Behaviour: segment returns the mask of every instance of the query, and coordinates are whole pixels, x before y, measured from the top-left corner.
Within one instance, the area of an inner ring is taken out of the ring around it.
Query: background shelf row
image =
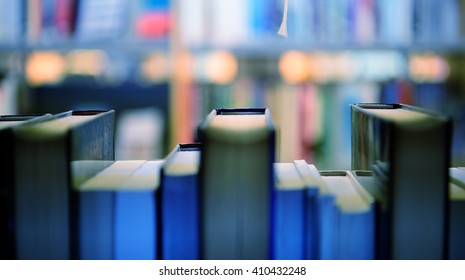
[[[95,107],[117,109],[117,123],[124,123],[125,112],[153,121],[143,122],[159,133],[143,143],[129,139],[134,152],[124,153],[126,158],[154,159],[165,156],[176,143],[194,141],[197,124],[215,107],[264,106],[272,108],[273,118],[282,132],[279,160],[304,158],[320,167],[348,169],[349,137],[345,127],[350,123],[347,104],[357,102],[400,102],[449,113],[454,120],[453,165],[465,163],[465,70],[465,2],[458,0],[289,0],[288,39],[276,35],[282,19],[284,1],[153,0],[42,0],[0,1],[0,114],[54,112]],[[143,153],[142,145],[153,147],[154,143],[165,143],[156,153]],[[135,140],[141,136],[134,132]]]

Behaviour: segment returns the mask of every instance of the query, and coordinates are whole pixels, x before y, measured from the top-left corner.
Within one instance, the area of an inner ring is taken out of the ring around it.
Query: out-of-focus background
[[[194,141],[196,127],[214,107],[268,107],[279,132],[277,160],[281,162],[304,159],[321,169],[350,169],[350,104],[358,102],[381,102],[410,104],[447,113],[454,119],[452,166],[465,166],[465,0],[289,0],[287,39],[276,35],[282,20],[284,0],[0,0],[0,114],[55,113],[73,109],[116,109],[116,159],[161,159],[177,144]]]

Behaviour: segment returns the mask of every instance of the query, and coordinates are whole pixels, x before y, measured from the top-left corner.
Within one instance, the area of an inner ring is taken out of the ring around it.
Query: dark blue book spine
[[[290,260],[304,259],[305,255],[305,218],[306,214],[305,207],[305,192],[302,188],[297,190],[276,190],[275,195],[275,205],[274,209],[275,213],[274,234],[274,239],[272,253],[273,259]]]
[[[162,226],[161,233],[162,258],[174,260],[195,260],[200,258],[199,243],[199,194],[198,179],[197,175],[187,175],[185,176],[164,176],[162,183],[161,204],[161,212]]]
[[[320,225],[319,227],[318,216],[319,212],[318,207],[318,189],[312,188],[306,191],[306,206],[305,237],[305,259],[319,259],[319,253],[318,251],[319,247],[319,241],[320,239],[319,232]]]
[[[156,225],[156,199],[153,191],[118,191],[115,196],[115,259],[125,260],[151,260],[155,259],[157,250],[156,245],[157,236]]]
[[[113,235],[114,231],[113,224],[113,212],[114,192],[108,191],[88,191],[79,193],[79,242],[78,246],[79,250],[79,259],[88,260],[109,260],[113,259]]]

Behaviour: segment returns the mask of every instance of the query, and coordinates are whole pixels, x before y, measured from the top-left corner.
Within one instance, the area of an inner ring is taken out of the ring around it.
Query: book
[[[374,172],[377,181],[385,193],[388,226],[385,240],[386,244],[381,245],[387,250],[380,253],[380,258],[393,259],[446,259],[446,253],[448,170],[450,159],[451,133],[451,121],[449,117],[420,108],[401,104],[373,104],[355,104],[351,105],[352,115],[352,170],[370,170]]]
[[[14,205],[15,179],[14,175],[15,171],[15,164],[16,156],[14,151],[15,143],[14,137],[16,129],[21,126],[27,125],[31,125],[51,119],[51,114],[45,114],[43,115],[4,115],[0,116],[0,154],[2,155],[2,159],[0,162],[0,259],[15,259],[15,252],[13,244],[15,239],[14,224]]]
[[[188,144],[178,144],[166,158],[161,171],[159,203],[160,207],[161,221],[161,259],[175,259],[194,260],[200,258],[200,250],[199,246],[200,238],[200,231],[199,226],[200,222],[199,213],[200,208],[199,201],[199,184],[198,171],[200,163],[201,144],[197,143],[190,143]]]
[[[270,259],[271,203],[271,193],[273,189],[273,168],[272,164],[275,160],[275,129],[268,108],[238,108],[236,109],[214,109],[199,127],[199,138],[202,145],[202,149],[199,173],[201,182],[200,186],[201,216],[201,259]]]
[[[24,1],[14,1],[0,0],[0,44],[7,44],[14,45],[20,43],[23,38],[24,25],[22,13],[25,8],[25,4]]]
[[[168,37],[168,33],[170,29],[170,1],[166,0],[140,0],[142,1],[137,1],[139,5],[137,12],[136,24],[136,28],[135,32],[139,38],[145,39],[166,38]]]
[[[381,179],[375,176],[375,172],[366,170],[352,170],[351,173],[364,189],[372,196],[374,200],[375,222],[374,259],[386,259],[386,252],[388,252],[389,238],[389,227],[386,190],[382,186],[382,182],[384,182],[385,178]]]
[[[75,40],[79,42],[92,42],[106,40],[121,40],[121,38],[126,32],[128,27],[125,21],[130,18],[129,14],[130,10],[129,2],[121,0],[106,0],[100,1],[82,0],[79,1],[76,19],[76,27]]]
[[[374,199],[360,184],[350,172],[337,170],[333,171],[320,171],[321,177],[326,183],[330,191],[335,197],[333,220],[329,222],[334,223],[333,244],[333,255],[334,259],[350,260],[365,260],[374,259],[375,255],[375,216]]]
[[[305,220],[305,254],[304,259],[313,260],[319,259],[324,255],[320,252],[325,249],[323,240],[328,235],[322,231],[323,227],[319,224],[326,221],[319,216],[325,213],[325,205],[333,203],[334,197],[329,192],[327,187],[322,179],[318,170],[314,164],[309,164],[304,160],[293,160],[297,171],[304,181],[306,186],[305,195],[305,211],[306,215]]]
[[[158,218],[157,193],[159,185],[159,175],[163,160],[119,160],[113,162],[94,176],[79,185],[76,189],[80,199],[78,210],[80,215],[79,224],[80,237],[78,245],[81,259],[105,259],[148,260],[156,259],[158,250],[157,245]]]
[[[208,37],[211,41],[209,43],[216,47],[233,46],[239,46],[250,40],[249,23],[249,3],[245,0],[238,0],[234,1],[212,1],[204,4],[207,9],[207,18],[208,18],[206,27],[208,31]]]
[[[465,233],[464,215],[465,211],[465,168],[461,167],[449,168],[450,179],[449,180],[449,217],[448,240],[448,259],[459,260],[465,260],[465,243],[463,237]]]
[[[113,136],[114,110],[106,111],[70,111],[59,115],[52,120],[30,126],[22,126],[17,129],[15,135],[15,179],[16,183],[15,196],[15,227],[16,235],[15,248],[18,259],[69,259],[80,258],[76,244],[79,237],[78,230],[72,220],[76,219],[77,214],[72,206],[77,203],[77,199],[71,189],[71,181],[72,175],[71,162],[78,160],[114,160],[114,140]]]
[[[71,162],[72,177],[71,180],[72,184],[70,190],[73,194],[74,199],[73,204],[69,206],[74,214],[75,219],[70,221],[70,225],[78,231],[77,235],[77,239],[73,245],[76,251],[79,259],[90,260],[106,260],[113,259],[114,252],[113,239],[113,228],[114,220],[113,216],[114,204],[114,194],[102,185],[93,186],[84,182],[92,178],[108,167],[112,165],[115,161],[105,160],[77,160]]]
[[[206,23],[207,22],[206,17],[207,13],[206,12],[205,3],[208,3],[204,0],[192,0],[190,1],[183,1],[179,2],[178,11],[178,15],[180,34],[183,43],[189,46],[201,46],[207,40],[206,35],[206,31],[208,27]]]
[[[306,239],[306,214],[306,185],[304,180],[298,171],[294,162],[289,163],[274,163],[275,184],[275,188],[273,196],[273,236],[272,259],[285,260],[305,259]]]

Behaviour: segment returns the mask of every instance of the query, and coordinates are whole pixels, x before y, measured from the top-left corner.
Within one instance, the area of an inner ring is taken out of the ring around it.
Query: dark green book
[[[14,246],[15,239],[14,226],[14,199],[15,181],[14,177],[15,169],[15,162],[16,158],[14,144],[15,146],[14,136],[17,129],[22,126],[32,125],[41,122],[51,119],[51,114],[46,114],[44,115],[6,115],[0,116],[0,153],[1,157],[0,164],[0,259],[15,259],[16,257]]]
[[[84,160],[114,160],[114,111],[71,111],[60,115],[52,120],[30,126],[22,126],[17,129],[15,135],[15,180],[16,184],[15,197],[15,229],[16,233],[15,248],[18,259],[79,259],[79,230],[77,226],[79,199],[71,190],[73,173],[70,162]]]
[[[275,129],[268,109],[262,108],[245,108],[241,109],[214,109],[199,127],[199,134],[202,147],[200,164],[201,238],[201,259],[268,259],[272,256],[270,250],[271,238],[271,195],[274,184],[273,162],[275,162]]]
[[[351,104],[352,116],[352,170],[372,170],[378,184],[385,196],[386,229],[383,236],[376,239],[384,244],[378,244],[376,248],[385,248],[377,253],[377,257],[383,259],[443,259],[447,257],[447,234],[448,170],[450,162],[451,130],[451,120],[446,116],[416,107],[399,104]]]

